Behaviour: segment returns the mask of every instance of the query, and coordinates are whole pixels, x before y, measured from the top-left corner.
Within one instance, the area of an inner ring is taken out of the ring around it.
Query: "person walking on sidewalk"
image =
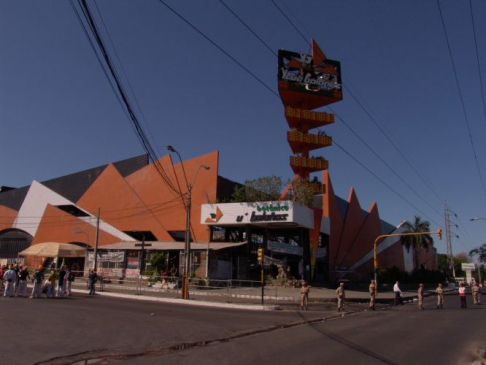
[[[74,282],[75,278],[74,272],[71,270],[69,270],[69,272],[67,275],[67,279],[66,292],[68,296],[71,296],[72,294],[72,283]]]
[[[338,304],[337,305],[338,312],[343,311],[344,311],[344,306],[345,294],[344,283],[340,283],[339,287],[336,289],[337,301]]]
[[[475,282],[474,282],[471,287],[472,294],[473,300],[474,305],[478,305],[480,303],[479,294],[479,287],[477,283]],[[478,300],[479,298],[479,302]]]
[[[402,305],[403,305],[402,292],[400,289],[399,285],[399,281],[395,281],[397,282],[395,283],[393,289],[395,297],[394,300],[394,304],[396,307],[399,303]]]
[[[308,310],[308,300],[309,296],[310,288],[307,282],[305,281],[303,281],[302,286],[300,290],[301,296],[301,302],[300,304],[301,310]]]
[[[54,298],[56,295],[56,282],[58,278],[57,271],[56,273],[55,268],[51,267],[50,273],[48,275],[46,281],[46,298]]]
[[[91,295],[95,295],[95,285],[98,279],[98,274],[97,276],[96,270],[92,269],[90,270],[89,279],[89,286],[90,290],[89,294]]]
[[[444,295],[444,291],[441,283],[439,283],[437,289],[436,287],[437,299],[437,309],[443,309],[443,303]]]
[[[374,280],[371,280],[369,287],[370,301],[369,305],[369,309],[374,311],[375,309],[376,290],[376,284]]]
[[[6,283],[5,290],[3,296],[6,297],[10,297],[14,296],[14,283],[17,277],[16,273],[13,269],[13,265],[10,265],[8,270],[4,273],[3,278],[3,280],[7,282]]]
[[[15,296],[21,296],[26,297],[27,295],[27,279],[31,280],[30,279],[30,275],[28,271],[27,266],[23,266],[18,275],[19,275],[19,282]]]
[[[465,282],[460,282],[458,291],[459,293],[461,308],[467,309],[466,293],[466,289],[464,283]]]
[[[424,310],[423,302],[424,298],[424,285],[422,282],[420,285],[419,283],[418,293],[417,291],[418,297],[418,306],[420,310]]]
[[[42,284],[44,280],[43,266],[39,266],[37,270],[34,272],[33,279],[32,278],[34,284],[32,292],[30,298],[40,298],[42,293]]]

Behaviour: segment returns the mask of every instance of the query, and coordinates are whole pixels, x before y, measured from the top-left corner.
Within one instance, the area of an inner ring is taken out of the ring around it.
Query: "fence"
[[[266,304],[277,304],[283,301],[293,301],[297,300],[295,295],[290,296],[283,292],[279,293],[279,286],[265,286],[262,292],[261,281],[241,280],[224,280],[197,278],[190,278],[188,290],[190,298],[205,301],[213,301],[233,303],[250,303],[261,304],[263,295],[263,302]],[[98,291],[116,292],[139,295],[146,295],[173,298],[180,298],[181,294],[181,277],[159,276],[142,276],[132,277],[100,276],[97,282],[96,287]],[[76,278],[75,287],[78,288],[88,287],[88,279],[85,275],[84,277]]]

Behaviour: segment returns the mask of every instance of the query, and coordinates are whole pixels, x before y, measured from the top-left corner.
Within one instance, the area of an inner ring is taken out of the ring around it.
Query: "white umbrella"
[[[43,243],[35,244],[19,253],[20,256],[28,256],[51,257],[61,257],[65,258],[70,257],[85,257],[86,253],[86,249],[83,247],[77,245],[64,243],[54,242],[45,242]]]

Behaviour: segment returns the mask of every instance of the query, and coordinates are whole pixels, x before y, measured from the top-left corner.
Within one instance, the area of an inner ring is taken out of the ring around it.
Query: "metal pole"
[[[141,232],[140,232],[142,235],[141,256],[140,261],[140,275],[141,277],[144,273],[145,263],[145,237],[143,233]]]
[[[192,186],[188,184],[188,191],[186,209],[186,220],[185,241],[185,245],[184,249],[185,255],[185,263],[183,275],[183,282],[182,287],[183,291],[182,295],[182,299],[189,299],[188,284],[188,279],[190,260],[190,223],[191,215],[190,217],[191,209],[191,194]]]
[[[261,266],[261,304],[264,305],[264,263],[262,259]]]
[[[97,221],[95,238],[94,257],[93,270],[97,271],[97,254],[99,238],[99,232],[100,214],[100,208],[98,208]]]

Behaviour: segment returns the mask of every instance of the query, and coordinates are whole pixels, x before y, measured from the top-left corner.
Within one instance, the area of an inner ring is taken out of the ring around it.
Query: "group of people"
[[[307,282],[303,281],[300,289],[301,299],[300,307],[303,311],[308,309],[308,303],[310,288]],[[345,293],[344,283],[341,283],[336,290],[337,308],[338,312],[344,311]],[[481,305],[481,298],[482,284],[478,284],[474,282],[471,285],[471,291],[474,304],[477,305]],[[371,280],[369,287],[369,293],[370,297],[369,306],[369,310],[375,310],[375,306],[377,289],[375,280]],[[393,286],[394,296],[394,306],[403,305],[403,294],[400,288],[398,280]],[[443,286],[440,282],[435,291],[437,298],[437,309],[443,309],[444,301],[444,290]],[[466,297],[466,286],[462,281],[459,285],[459,295],[461,304],[461,308],[467,308]],[[424,284],[420,283],[417,292],[418,306],[420,310],[424,310]]]
[[[481,284],[477,284],[476,282],[472,282],[471,285],[471,292],[473,299],[474,306],[475,305],[480,305],[481,303],[481,293],[483,285]],[[460,282],[458,290],[462,310],[463,309],[467,309],[466,290],[466,286],[464,282]]]
[[[68,266],[63,265],[59,270],[52,268],[45,272],[44,268],[40,265],[32,275],[28,270],[27,266],[22,266],[19,264],[10,264],[12,265],[0,267],[0,280],[4,288],[3,297],[27,297],[27,280],[32,280],[33,286],[30,298],[40,298],[44,292],[47,298],[60,297],[66,295],[70,296],[72,293],[72,283],[75,277],[73,272],[69,270]]]
[[[481,305],[481,296],[482,284],[478,284],[474,281],[471,285],[471,289],[474,305]],[[461,306],[461,308],[467,308],[466,293],[466,285],[464,282],[460,282],[458,290]],[[437,309],[443,309],[444,297],[444,290],[443,286],[440,282],[435,290],[437,297]],[[403,294],[399,286],[398,280],[395,284],[393,289],[395,294],[394,305],[403,304]],[[420,283],[417,293],[418,305],[420,311],[425,309],[423,304],[424,300],[424,284]],[[374,289],[375,294],[377,289]],[[370,308],[371,306],[371,299],[370,301]],[[370,293],[371,295],[371,288]]]

